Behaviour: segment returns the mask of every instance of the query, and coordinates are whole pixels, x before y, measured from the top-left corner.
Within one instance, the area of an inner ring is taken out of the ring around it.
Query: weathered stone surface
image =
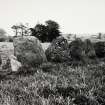
[[[6,71],[4,72],[9,71],[12,72],[10,71],[14,72],[18,71],[18,70],[21,66],[21,64],[14,55],[10,54],[12,55],[8,55],[4,53],[4,56],[2,53],[1,57],[2,55],[1,61],[2,59],[1,67],[1,71]]]
[[[14,48],[12,43],[5,42],[1,42],[0,45],[0,56],[1,60],[0,71],[11,71],[10,62],[9,56],[13,54],[14,54]]]
[[[35,66],[47,61],[45,54],[39,41],[36,37],[32,36],[24,36],[22,37],[17,37],[13,40],[14,50],[14,55],[17,57],[18,61],[22,63],[22,65],[26,65],[34,67]]]
[[[96,58],[96,54],[93,43],[88,39],[87,38],[84,42],[85,52],[86,56],[91,59],[92,59]]]
[[[94,44],[94,50],[95,48],[96,55],[98,58],[102,58],[105,57],[105,41],[100,41],[95,43]]]
[[[69,60],[70,59],[69,54],[68,48],[69,46],[67,40],[60,36],[61,37],[59,37],[52,41],[51,46],[50,44],[48,48],[45,52],[45,53],[47,57],[47,58],[49,61],[60,62],[64,62]]]
[[[70,43],[69,46],[70,54],[72,59],[77,61],[84,60],[85,56],[85,51],[84,42],[80,39],[79,38],[75,40]]]
[[[44,51],[45,52],[51,43],[41,43],[42,47]]]
[[[0,54],[0,66],[2,63],[2,59]]]
[[[18,71],[18,70],[22,65],[21,64],[14,55],[12,55],[9,57],[10,63],[10,64],[12,72],[14,72]]]
[[[73,62],[76,63],[77,61],[77,63],[81,62],[83,64],[88,64],[93,62],[93,64],[95,60],[96,62],[96,55],[95,50],[93,45],[89,39],[87,39],[84,41],[83,41],[79,38],[75,39],[77,40],[72,41],[69,45],[70,54]]]

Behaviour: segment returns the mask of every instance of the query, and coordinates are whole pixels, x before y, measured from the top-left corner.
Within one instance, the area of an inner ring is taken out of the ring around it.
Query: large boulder
[[[58,37],[52,41],[51,45],[49,45],[49,46],[45,52],[46,56],[49,61],[56,62],[62,62],[69,61],[70,57],[69,56],[69,52],[68,48],[69,50],[69,45],[67,41],[64,37],[60,36],[61,37]]]
[[[87,38],[84,42],[85,48],[85,52],[86,56],[90,59],[92,59],[96,58],[96,54],[93,43],[88,39]]]
[[[21,66],[21,64],[14,55],[14,50],[13,43],[5,42],[1,42],[0,45],[0,70],[1,76],[4,72],[4,74],[8,74],[9,73],[18,71],[18,70]]]
[[[105,41],[98,41],[100,42],[96,42],[94,43],[94,47],[96,54],[96,55],[98,58],[102,58],[105,57]]]
[[[84,61],[85,59],[86,54],[85,56],[85,51],[84,42],[79,38],[75,39],[77,40],[72,41],[69,45],[70,54],[72,59],[72,60],[77,61]]]
[[[22,37],[18,37],[14,38],[13,42],[14,48],[14,54],[17,58],[17,60],[21,62],[21,64],[25,66],[25,65],[31,67],[35,67],[37,65],[43,64],[42,63],[47,61],[45,54],[42,48],[41,44],[37,38],[33,36],[24,36]]]
[[[69,47],[70,53],[73,63],[77,63],[78,65],[78,63],[83,64],[88,64],[95,63],[97,61],[96,56],[96,55],[93,43],[88,39],[87,39],[83,41],[79,38],[76,39],[69,44]]]

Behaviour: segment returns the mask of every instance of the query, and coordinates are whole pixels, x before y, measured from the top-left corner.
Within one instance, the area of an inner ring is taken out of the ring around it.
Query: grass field
[[[65,65],[67,64],[53,64],[51,65],[55,65],[50,68],[45,68],[50,70],[46,71],[41,67],[35,68],[35,71],[38,71],[32,74],[22,75],[15,75],[17,74],[7,75],[7,76],[2,78],[0,84],[0,96],[1,100],[0,101],[0,105],[74,105],[73,101],[78,95],[81,96],[81,95],[86,97],[95,102],[93,105],[96,103],[98,103],[101,105],[101,103],[99,103],[97,98],[98,97],[102,97],[99,99],[103,100],[104,103],[105,99],[104,100],[105,93],[104,89],[105,77],[105,64],[103,65],[92,65],[88,67],[82,67],[70,68],[72,67]],[[70,94],[69,95],[67,94],[66,93],[66,92]],[[68,89],[68,90],[65,89],[69,88]],[[87,104],[90,105],[92,105],[91,104]]]
[[[27,75],[20,73],[22,74],[12,74],[4,76],[0,75],[0,105],[104,105],[105,103],[105,63],[103,63],[85,66],[71,67],[72,66],[65,64],[67,63],[55,63],[57,64],[51,63],[49,67],[47,64],[39,66],[40,67],[34,68],[34,72],[26,74]],[[81,97],[85,96],[88,100],[88,102],[83,100],[83,98],[79,100],[81,104],[73,104],[76,102],[74,101],[78,96]],[[7,45],[9,49],[13,49],[13,44],[11,43],[0,43],[0,46],[4,46],[5,48],[4,44],[6,44]],[[26,69],[22,70],[25,71],[25,70]]]

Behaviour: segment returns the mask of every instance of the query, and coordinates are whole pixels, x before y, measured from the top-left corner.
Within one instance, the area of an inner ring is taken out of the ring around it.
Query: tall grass
[[[32,75],[17,75],[13,76],[12,74],[12,78],[8,78],[8,75],[7,78],[9,79],[4,79],[0,81],[0,105],[72,105],[74,104],[73,101],[78,95],[82,95],[89,98],[90,99],[95,101],[100,104],[97,97],[101,97],[101,100],[105,100],[103,97],[104,97],[105,93],[105,88],[103,91],[105,80],[105,69],[104,71],[105,65],[93,65],[86,67],[81,66],[74,68],[70,68],[72,67],[65,65],[67,64],[54,64],[57,65],[50,68],[50,72],[42,72],[44,71],[40,68],[37,68],[37,72]],[[69,96],[68,94],[65,94],[65,92],[69,92]],[[72,90],[73,92],[70,91]],[[64,90],[64,94],[63,92]]]

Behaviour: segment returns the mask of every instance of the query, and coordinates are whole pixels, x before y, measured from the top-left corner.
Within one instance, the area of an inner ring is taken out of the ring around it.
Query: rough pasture
[[[104,105],[105,103],[105,64],[103,61],[103,65],[100,61],[100,64],[91,65],[85,66],[79,66],[75,68],[73,68],[70,66],[64,63],[50,63],[51,66],[50,67],[47,65],[41,65],[44,67],[36,67],[37,72],[30,74],[25,75],[17,74],[8,75],[5,77],[0,78],[0,105]],[[13,43],[3,42],[1,42],[0,45],[1,50],[7,52],[4,50],[10,50],[9,54],[13,54]],[[42,44],[43,48],[46,49],[46,46],[49,44]],[[44,69],[49,69],[48,71]]]

